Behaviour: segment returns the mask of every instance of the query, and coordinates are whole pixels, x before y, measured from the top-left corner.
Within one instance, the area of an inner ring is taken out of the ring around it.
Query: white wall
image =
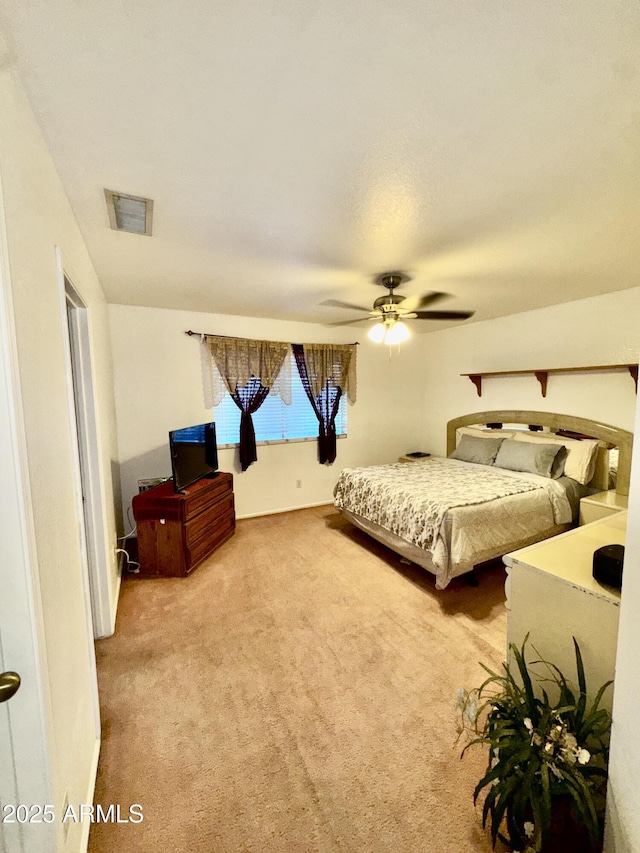
[[[362,331],[309,324],[116,305],[109,306],[112,339],[123,502],[125,514],[136,491],[138,479],[171,474],[167,431],[210,419],[212,413],[204,407],[198,339],[184,334],[186,330],[292,342],[361,342],[358,351],[358,382],[357,403],[348,406],[348,438],[338,440],[337,459],[331,467],[318,465],[316,441],[258,446],[258,461],[241,473],[235,448],[219,450],[220,469],[233,472],[238,517],[297,508],[332,500],[332,491],[341,467],[395,461],[401,453],[421,447],[422,414],[415,388],[421,381],[416,339],[391,352],[385,346],[372,344]],[[302,488],[296,488],[296,480],[302,480]]]
[[[424,336],[422,342],[423,366],[425,381],[424,401],[425,427],[432,450],[444,454],[446,422],[451,418],[477,411],[514,408],[557,412],[590,418],[630,430],[634,428],[636,400],[633,382],[628,371],[580,373],[549,375],[547,396],[542,398],[539,384],[533,375],[485,378],[480,399],[473,384],[462,373],[633,363],[637,363],[640,346],[640,287],[473,324],[463,325]]]
[[[19,371],[29,465],[29,478],[37,553],[37,569],[50,687],[50,714],[48,736],[55,809],[59,814],[65,790],[71,803],[87,802],[93,791],[97,743],[94,710],[94,679],[91,662],[92,640],[86,616],[73,462],[73,434],[69,414],[64,354],[63,316],[60,309],[55,247],[60,246],[69,265],[69,273],[90,309],[91,341],[100,428],[99,450],[104,480],[103,487],[107,508],[103,522],[108,541],[114,543],[115,528],[110,466],[116,455],[115,413],[106,303],[89,257],[41,135],[18,81],[12,76],[10,58],[0,43],[0,168],[4,193],[10,280],[15,319]],[[58,824],[58,849],[78,850],[85,827],[70,824],[65,841],[62,824]],[[114,552],[110,554],[110,581],[114,602],[117,595],[118,571]]]

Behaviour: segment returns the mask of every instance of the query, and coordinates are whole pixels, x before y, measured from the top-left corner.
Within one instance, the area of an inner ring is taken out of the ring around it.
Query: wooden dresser
[[[234,533],[235,521],[233,478],[230,473],[220,472],[213,477],[202,479],[188,487],[180,494],[175,493],[173,482],[168,481],[134,496],[132,503],[133,514],[137,526],[138,556],[141,575],[168,576],[186,576]]]

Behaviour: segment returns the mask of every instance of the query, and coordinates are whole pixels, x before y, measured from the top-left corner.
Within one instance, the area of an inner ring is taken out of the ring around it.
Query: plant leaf
[[[577,640],[574,635],[573,640],[576,659],[576,666],[578,678],[578,682],[580,691],[580,696],[578,700],[577,713],[580,720],[583,718],[586,706],[587,694],[586,680],[582,656]]]
[[[517,648],[515,644],[511,644],[510,646],[518,667],[522,679],[528,707],[533,712],[537,707],[534,698],[534,693],[531,679],[525,661],[525,646],[528,638],[528,634],[523,642],[521,651]],[[534,724],[537,724],[537,714],[535,714]]]
[[[506,810],[509,805],[514,790],[518,784],[518,779],[514,776],[505,779],[505,785],[501,795],[491,809],[491,834],[494,847],[497,839],[502,819]]]

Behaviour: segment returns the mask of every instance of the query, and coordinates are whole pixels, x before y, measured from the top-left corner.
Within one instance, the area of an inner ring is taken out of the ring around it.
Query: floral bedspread
[[[566,516],[568,505],[564,491],[555,481],[532,475],[520,475],[484,466],[458,462],[448,459],[432,458],[429,462],[407,464],[401,463],[373,467],[344,469],[341,473],[335,491],[336,508],[348,510],[379,525],[418,547],[432,551],[436,549],[445,515],[452,508],[484,503],[499,498],[543,488],[547,490],[557,524],[567,522],[571,518]]]

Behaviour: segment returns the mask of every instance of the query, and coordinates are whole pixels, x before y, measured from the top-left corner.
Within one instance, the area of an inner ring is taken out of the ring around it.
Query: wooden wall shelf
[[[482,379],[489,377],[532,374],[540,384],[542,397],[546,397],[548,378],[549,374],[575,372],[607,371],[628,370],[634,382],[636,394],[638,385],[638,364],[619,364],[617,365],[605,365],[559,368],[552,368],[540,370],[516,370],[470,373],[460,374],[468,377],[476,388],[478,397],[482,397]]]

